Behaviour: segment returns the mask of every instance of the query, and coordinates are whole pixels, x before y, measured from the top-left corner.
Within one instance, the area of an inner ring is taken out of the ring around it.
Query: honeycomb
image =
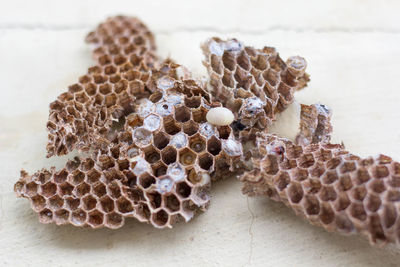
[[[309,76],[305,71],[307,65],[305,60],[300,56],[290,57],[285,63],[279,56],[275,48],[269,47],[265,47],[262,49],[255,49],[249,46],[245,46],[239,41],[235,39],[229,39],[225,41],[215,37],[205,42],[202,46],[203,52],[205,56],[204,64],[207,68],[210,79],[210,84],[213,89],[213,94],[216,100],[220,101],[224,106],[232,110],[236,115],[238,119],[237,123],[243,128],[249,129],[253,127],[263,129],[271,125],[275,118],[275,114],[284,110],[294,99],[293,95],[295,91],[305,87],[309,80]]]
[[[253,170],[240,177],[244,184],[242,191],[249,196],[264,195],[276,201],[280,201],[294,210],[296,214],[304,218],[314,225],[321,226],[329,231],[335,231],[346,234],[359,233],[367,237],[374,244],[384,244],[390,242],[400,243],[400,223],[398,212],[400,208],[400,163],[393,161],[390,157],[383,155],[373,157],[361,158],[346,151],[342,145],[329,143],[331,128],[329,121],[330,111],[325,106],[317,105],[307,106],[303,105],[301,115],[301,130],[299,136],[300,144],[296,144],[290,140],[266,133],[259,134],[257,138],[257,146],[260,156],[252,158]]]
[[[215,126],[207,122],[206,115],[211,108],[220,107],[221,103],[212,103],[204,81],[194,80],[186,69],[170,60],[156,61],[153,37],[137,18],[116,17],[108,20],[87,36],[87,41],[96,45],[94,52],[98,65],[89,69],[89,73],[78,80],[79,84],[73,85],[54,102],[50,106],[48,155],[63,155],[74,149],[88,151],[90,156],[79,157],[67,162],[63,169],[43,169],[31,175],[22,170],[20,179],[15,186],[16,195],[30,199],[33,210],[37,212],[42,223],[70,224],[77,226],[118,228],[122,226],[126,217],[133,217],[142,222],[147,222],[158,228],[170,227],[177,222],[190,220],[197,211],[206,209],[210,200],[209,192],[211,180],[221,178],[223,173],[232,172],[241,161],[242,145],[235,140],[231,126]]]
[[[48,142],[47,147],[48,157],[55,155],[64,155],[75,149],[87,152],[94,144],[104,146],[108,145],[107,135],[111,126],[123,116],[132,112],[132,104],[136,98],[148,97],[155,87],[145,85],[150,82],[150,72],[157,64],[155,53],[154,37],[142,22],[135,18],[119,16],[107,20],[98,26],[96,30],[88,34],[86,41],[93,45],[93,55],[97,62],[95,66],[89,68],[87,73],[78,79],[77,83],[69,86],[68,91],[61,94],[55,101],[50,104],[50,113],[47,125],[48,133]]]

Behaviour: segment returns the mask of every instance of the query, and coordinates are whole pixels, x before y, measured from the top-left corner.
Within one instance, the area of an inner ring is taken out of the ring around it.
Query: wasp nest
[[[238,122],[244,127],[251,128],[254,126],[263,129],[269,126],[275,118],[275,114],[284,110],[293,100],[294,91],[301,89],[307,84],[309,77],[305,72],[306,66],[306,61],[300,56],[290,57],[285,63],[279,56],[275,48],[269,47],[265,47],[262,49],[256,49],[244,45],[236,39],[231,39],[224,41],[218,38],[214,37],[205,42],[202,46],[205,57],[204,63],[208,70],[211,84],[215,98],[237,114]]]
[[[144,86],[149,80],[151,69],[156,63],[154,37],[144,25],[138,19],[120,16],[110,19],[99,25],[97,29],[89,34],[85,40],[94,45],[93,54],[98,64],[88,69],[88,73],[80,78],[78,82],[70,86],[67,92],[61,94],[50,106],[49,120],[47,124],[48,134],[48,142],[47,147],[48,157],[55,155],[64,155],[75,149],[86,151],[93,148],[93,144],[100,145],[107,139],[108,128],[112,125],[113,121],[117,120],[122,116],[132,112],[132,104],[137,97],[146,97],[150,95],[149,87]]]
[[[136,102],[132,113],[124,117],[121,129],[115,129],[114,135],[107,149],[99,149],[92,157],[67,163],[66,167],[58,172],[54,169],[40,171],[31,176],[23,172],[22,177],[15,187],[18,194],[29,199],[34,210],[39,213],[40,221],[46,223],[54,222],[58,224],[71,223],[78,226],[102,227],[117,228],[123,225],[124,217],[134,217],[143,222],[149,222],[157,228],[169,227],[176,222],[182,220],[189,221],[198,209],[205,209],[209,202],[209,190],[211,178],[226,167],[232,166],[242,155],[241,144],[234,139],[230,126],[215,126],[208,123],[206,117],[208,110],[215,105],[208,102],[208,94],[193,80],[178,81],[169,76],[164,76],[158,80],[159,90],[148,97]]]
[[[303,105],[301,117],[301,132],[297,138],[301,144],[296,144],[287,139],[264,133],[259,135],[257,139],[257,147],[259,151],[259,156],[252,159],[254,169],[240,177],[244,183],[243,192],[249,196],[260,195],[265,195],[276,201],[281,201],[293,209],[295,213],[305,218],[313,224],[324,227],[327,231],[336,231],[347,234],[354,233],[360,233],[368,237],[372,243],[400,242],[399,228],[400,224],[399,215],[400,203],[400,163],[394,161],[389,157],[382,155],[375,157],[361,158],[346,151],[342,145],[328,144],[331,128],[329,121],[329,111],[325,106],[319,105],[307,106]]]

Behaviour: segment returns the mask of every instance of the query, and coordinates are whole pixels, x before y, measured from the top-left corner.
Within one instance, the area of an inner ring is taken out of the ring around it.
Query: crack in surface
[[[154,30],[153,32],[157,34],[189,33],[206,32],[212,32],[220,34],[237,33],[254,35],[277,31],[283,31],[299,33],[383,33],[400,34],[400,28],[363,27],[342,27],[338,26],[320,27],[295,27],[279,25],[272,25],[263,29],[246,29],[246,30],[239,28],[228,28],[224,29],[205,26],[193,27],[178,27],[174,29],[164,29]],[[0,26],[0,30],[32,30],[55,31],[83,30],[94,29],[96,25],[94,24],[58,25],[32,24],[4,24]]]
[[[248,195],[246,199],[247,203],[247,207],[251,215],[251,220],[248,232],[249,232],[250,238],[250,248],[248,260],[247,265],[251,265],[251,260],[253,252],[253,247],[254,235],[252,231],[253,224],[255,219],[255,216],[253,212],[250,207],[249,199]]]

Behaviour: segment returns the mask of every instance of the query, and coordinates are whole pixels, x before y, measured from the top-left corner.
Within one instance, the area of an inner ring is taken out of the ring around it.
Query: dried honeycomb
[[[244,184],[242,191],[249,196],[260,195],[265,195],[276,201],[281,201],[294,210],[296,214],[305,218],[314,225],[322,226],[329,231],[336,231],[347,234],[360,233],[368,237],[371,243],[383,244],[389,242],[400,243],[399,231],[400,227],[399,213],[400,207],[400,163],[393,161],[390,157],[382,155],[374,157],[361,158],[346,151],[342,145],[328,143],[330,136],[331,126],[329,122],[330,110],[320,104],[311,106],[302,106],[300,139],[300,144],[296,144],[289,140],[265,133],[260,134],[257,138],[258,157],[252,158],[253,170],[245,174],[240,178]]]
[[[284,110],[293,100],[294,91],[301,89],[307,84],[309,77],[305,72],[306,66],[306,61],[300,56],[290,57],[285,63],[279,56],[275,48],[269,47],[265,47],[262,49],[255,49],[249,46],[245,46],[239,41],[235,39],[231,39],[224,41],[218,38],[214,37],[205,42],[202,46],[205,57],[204,65],[207,67],[210,78],[210,84],[213,89],[213,94],[215,98],[233,111],[237,116],[241,127],[250,129],[254,126],[258,128],[263,129],[271,125],[275,118],[275,114]]]
[[[96,83],[96,75],[87,75],[51,104],[49,124],[50,154],[65,154],[76,148],[90,151],[90,156],[69,161],[63,169],[41,170],[30,176],[24,170],[14,188],[19,196],[28,198],[34,211],[38,212],[40,221],[44,223],[71,224],[78,226],[118,228],[122,226],[126,217],[133,217],[142,222],[148,222],[158,228],[170,227],[179,220],[189,221],[198,210],[204,210],[210,202],[209,190],[211,179],[217,179],[241,162],[242,145],[235,140],[231,126],[214,126],[207,122],[206,115],[210,109],[222,105],[211,101],[204,82],[193,79],[185,69],[169,60],[154,62],[152,38],[142,24],[135,19],[117,17],[108,20],[87,37],[89,41],[99,46],[94,53],[100,65],[94,67],[103,78]],[[113,55],[110,42],[130,34],[134,37],[143,36],[143,53],[150,52],[136,65],[129,60],[120,67],[114,60],[122,55]],[[129,31],[113,29],[115,25],[126,25]],[[110,75],[105,71],[109,68],[114,69]],[[108,104],[108,96],[115,100]],[[99,95],[105,98],[98,102]],[[110,56],[111,61],[103,61]]]
[[[61,94],[55,101],[50,104],[50,113],[47,125],[48,133],[48,142],[47,147],[48,157],[55,155],[64,155],[75,149],[86,151],[93,148],[93,144],[105,146],[108,144],[108,138],[109,128],[119,119],[133,110],[132,104],[136,98],[148,97],[154,87],[145,85],[150,81],[150,73],[157,63],[155,53],[155,44],[153,35],[142,22],[135,18],[119,16],[107,20],[98,26],[96,30],[88,34],[86,41],[94,45],[93,54],[98,64],[89,68],[87,73],[79,78],[78,82],[70,86],[67,92]]]

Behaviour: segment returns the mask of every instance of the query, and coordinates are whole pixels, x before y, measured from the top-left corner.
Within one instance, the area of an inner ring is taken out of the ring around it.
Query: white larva
[[[207,121],[211,124],[218,126],[226,126],[231,124],[232,123],[234,119],[234,115],[231,110],[228,109],[223,107],[217,107],[215,108],[211,108],[208,112],[206,116]]]

